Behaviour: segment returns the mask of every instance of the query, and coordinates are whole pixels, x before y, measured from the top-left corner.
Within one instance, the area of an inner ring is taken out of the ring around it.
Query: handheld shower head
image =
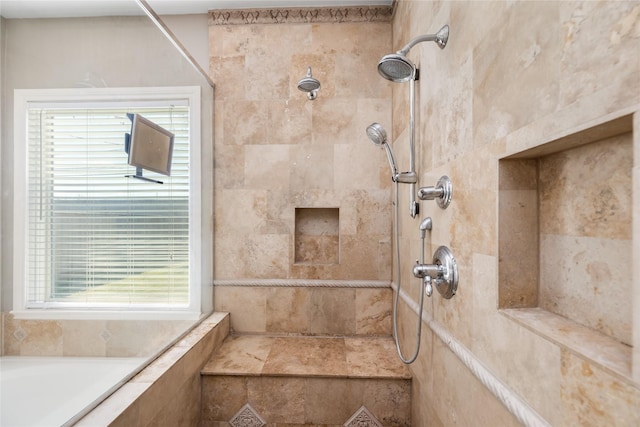
[[[317,95],[317,91],[319,90],[321,85],[319,81],[312,77],[311,67],[308,67],[307,73],[305,77],[298,82],[297,87],[299,90],[307,93],[307,97],[311,100],[316,99]]]
[[[389,163],[392,173],[392,179],[395,180],[398,174],[394,156],[392,151],[387,141],[387,134],[384,128],[379,123],[375,122],[367,127],[366,131],[368,136],[374,144],[384,147],[386,151]]]
[[[374,144],[378,145],[382,145],[387,144],[387,135],[385,129],[379,123],[375,122],[367,127],[366,131],[368,136]]]
[[[411,40],[407,45],[397,52],[383,56],[378,64],[378,72],[384,78],[393,82],[406,82],[415,78],[417,69],[414,63],[410,60],[406,56],[412,47],[419,43],[426,41],[434,41],[442,49],[446,46],[449,34],[449,28],[446,24],[436,34],[419,36]]]

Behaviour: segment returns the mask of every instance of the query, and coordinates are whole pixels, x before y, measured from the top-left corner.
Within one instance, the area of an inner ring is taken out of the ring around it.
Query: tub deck
[[[63,426],[87,407],[105,397],[147,359],[143,358],[79,357],[49,357],[5,356],[0,359],[0,425],[13,427],[28,426]]]

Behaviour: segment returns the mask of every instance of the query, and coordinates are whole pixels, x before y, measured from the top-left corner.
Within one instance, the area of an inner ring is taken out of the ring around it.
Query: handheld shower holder
[[[440,208],[445,209],[448,207],[452,199],[452,183],[447,175],[440,177],[435,186],[421,187],[418,191],[417,195],[420,200],[436,200],[436,202]]]
[[[410,172],[406,172],[396,173],[392,178],[393,182],[404,183],[409,184],[413,184],[417,183],[417,175],[415,172],[409,171]]]

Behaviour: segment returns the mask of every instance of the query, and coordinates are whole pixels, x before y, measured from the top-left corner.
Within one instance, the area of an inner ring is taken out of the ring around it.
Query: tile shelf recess
[[[634,236],[632,230],[634,148],[634,115],[627,112],[606,121],[576,129],[570,133],[500,159],[499,178],[499,270],[498,307],[502,314],[557,345],[602,368],[624,381],[637,385],[637,377],[632,377],[633,353],[633,253]]]

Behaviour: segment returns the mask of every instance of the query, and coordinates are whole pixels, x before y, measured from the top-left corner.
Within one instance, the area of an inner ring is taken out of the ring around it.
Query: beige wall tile
[[[585,237],[548,235],[541,236],[540,247],[541,258],[540,271],[539,306],[601,332],[622,342],[632,346],[632,300],[626,296],[631,295],[632,285],[632,274],[631,245],[629,240],[602,239]]]
[[[205,376],[202,381],[202,413],[201,418],[202,422],[223,421],[230,421],[235,414],[247,403],[248,395],[247,377],[225,376]]]
[[[504,21],[497,21],[493,30],[485,34],[486,40],[476,46],[473,53],[474,99],[473,105],[474,127],[475,136],[482,141],[507,134],[525,124],[554,111],[557,106],[560,70],[558,65],[561,55],[561,47],[558,41],[560,37],[560,25],[550,25],[550,22],[559,23],[559,3],[551,2],[540,3],[530,2],[517,2],[510,7]]]
[[[260,288],[234,287],[225,287],[219,286],[215,288],[214,302],[215,300],[215,311],[230,312],[231,329],[235,332],[239,333],[246,332],[263,332],[267,331],[267,290]]]
[[[390,336],[392,333],[392,291],[389,287],[388,289],[356,289],[355,295],[356,334],[361,335],[386,335]]]
[[[632,137],[630,133],[620,136],[589,144],[545,157],[540,160],[540,231],[544,234],[557,234],[622,239],[629,239],[631,235],[631,171],[633,164]]]
[[[424,216],[433,216],[434,226],[427,243],[427,259],[440,243],[451,247],[460,265],[460,292],[449,302],[435,294],[424,309],[479,357],[487,367],[553,425],[580,421],[579,397],[573,392],[584,384],[587,395],[600,389],[581,378],[559,398],[560,348],[497,313],[498,285],[503,286],[505,273],[515,281],[537,283],[537,258],[528,256],[537,246],[537,165],[521,160],[513,168],[499,167],[499,159],[525,148],[534,147],[577,127],[637,104],[638,83],[637,60],[637,5],[632,2],[398,2],[392,27],[387,24],[332,24],[212,27],[212,72],[218,77],[218,99],[266,104],[268,140],[258,141],[256,129],[246,129],[229,114],[221,118],[226,132],[216,140],[217,146],[239,144],[274,147],[273,157],[278,145],[290,145],[289,189],[272,185],[254,207],[242,200],[248,189],[244,172],[234,180],[225,175],[216,181],[216,194],[221,193],[216,212],[216,270],[217,278],[392,279],[393,268],[400,269],[404,288],[417,300],[418,286],[409,269],[420,252],[417,225]],[[374,120],[383,124],[389,133],[400,168],[408,169],[408,85],[390,83],[377,76],[375,65],[382,55],[396,50],[417,35],[436,31],[444,22],[452,25],[449,45],[442,51],[430,43],[416,45],[409,56],[421,66],[421,80],[417,86],[417,167],[421,185],[433,185],[443,173],[453,177],[454,203],[444,212],[432,202],[421,202],[421,215],[415,219],[407,218],[408,187],[400,186],[401,266],[391,265],[391,186],[385,154],[370,143],[363,130]],[[425,326],[422,352],[413,367],[413,402],[428,402],[414,407],[412,425],[486,424],[517,425],[517,421]],[[328,207],[340,209],[340,266],[295,265],[293,228],[295,207]],[[319,314],[332,299],[292,289],[271,289],[265,300],[267,330],[281,331],[295,322],[298,331],[311,332],[310,316]],[[353,298],[356,330],[372,328],[371,318],[384,313],[373,294],[358,290]],[[316,101],[309,101],[294,87],[310,64],[323,86]],[[416,315],[400,303],[400,334],[405,352],[413,350]],[[251,63],[251,76],[263,75],[270,88],[247,86],[231,70],[244,69],[246,60]],[[259,252],[277,252],[273,236],[284,235],[285,264]],[[261,64],[260,46],[271,49],[282,48],[276,55],[285,65],[268,60]],[[588,226],[593,218],[580,204],[569,209]],[[222,153],[245,164],[245,151]],[[609,407],[624,403],[624,396],[612,393]],[[574,169],[601,175],[588,162]],[[231,317],[249,316],[245,307],[237,307]],[[252,124],[265,119],[262,110],[249,119]],[[536,299],[530,293],[522,304],[533,305]],[[616,191],[632,188],[627,180]],[[604,372],[602,382],[612,378]],[[247,293],[262,292],[252,287]]]
[[[563,406],[563,416],[561,423],[567,425],[597,426],[602,425],[637,425],[640,421],[640,392],[638,388],[616,379],[596,367],[566,351],[562,351],[561,380],[561,398]]]
[[[561,40],[562,54],[560,64],[560,105],[568,105],[615,82],[620,81],[629,89],[625,97],[630,101],[633,97],[632,93],[640,88],[640,76],[636,73],[628,73],[628,71],[638,67],[635,56],[623,54],[637,47],[638,30],[637,25],[639,9],[638,3],[631,1],[619,2],[615,8],[610,5],[586,2],[570,2],[566,4],[560,4]],[[602,61],[603,57],[616,58],[616,61]],[[625,102],[626,98],[618,101]]]

